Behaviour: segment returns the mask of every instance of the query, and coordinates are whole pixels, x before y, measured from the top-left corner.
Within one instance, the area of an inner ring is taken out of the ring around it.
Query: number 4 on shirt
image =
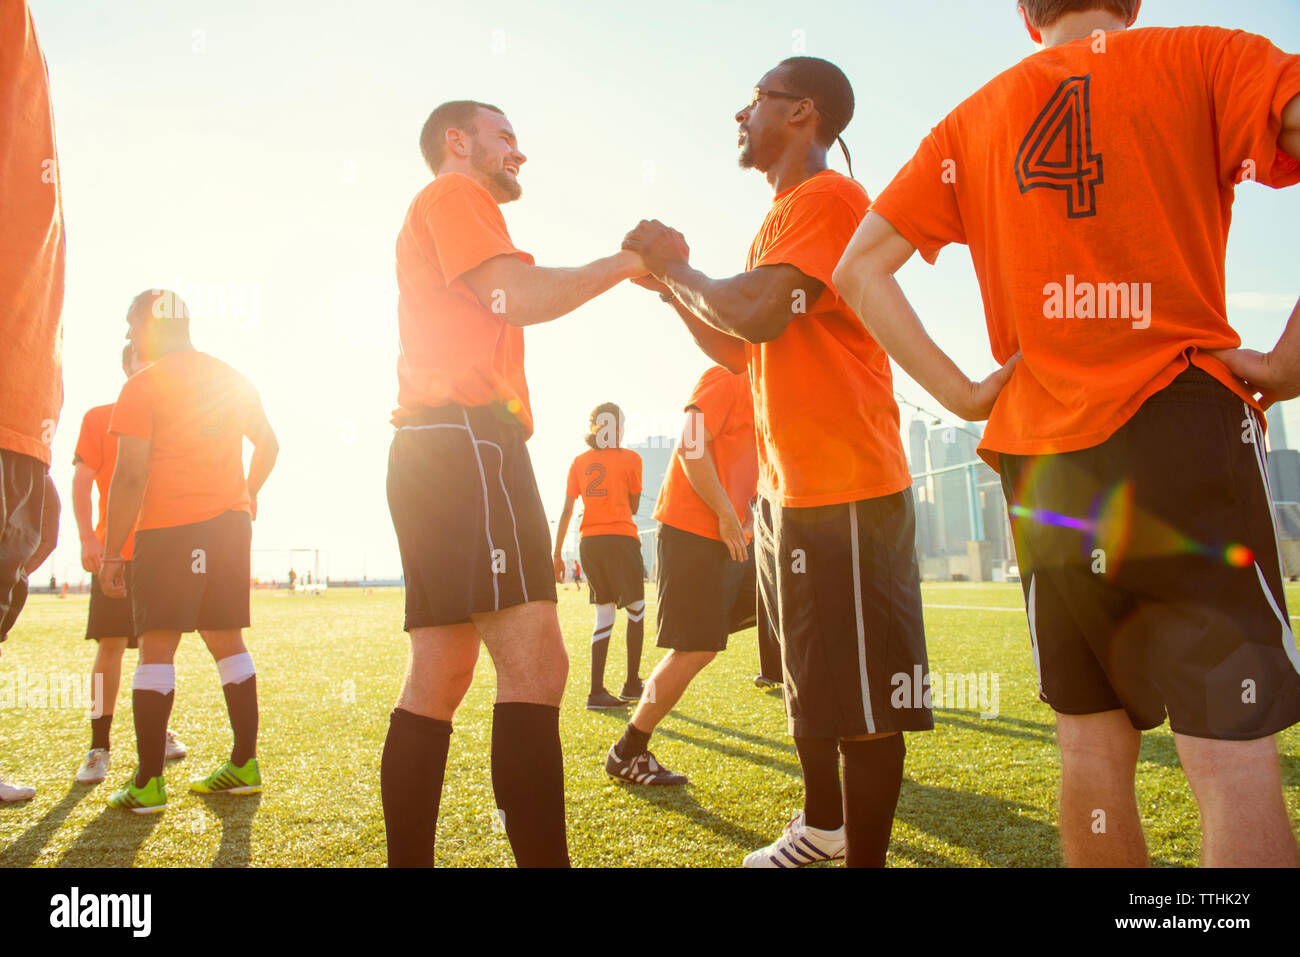
[[[1102,153],[1093,153],[1090,108],[1090,75],[1069,78],[1062,82],[1038,116],[1023,140],[1016,158],[1016,173],[1021,194],[1040,188],[1066,191],[1068,216],[1073,219],[1096,216],[1096,186],[1103,182]]]

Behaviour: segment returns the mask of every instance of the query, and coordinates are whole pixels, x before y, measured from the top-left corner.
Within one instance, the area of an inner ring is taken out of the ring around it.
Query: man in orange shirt
[[[50,450],[62,403],[61,352],[65,249],[61,196],[47,69],[27,4],[18,0],[0,1],[0,172],[0,316],[5,346],[0,355],[0,643],[4,642],[25,603],[28,577],[50,552],[43,542],[51,526],[57,531],[58,499],[49,475]],[[34,789],[0,780],[0,802],[27,800],[36,794]]]
[[[114,407],[108,430],[118,438],[117,460],[109,491],[106,543],[99,583],[109,597],[124,598],[128,592],[124,550],[134,528],[131,586],[133,632],[139,637],[140,659],[133,681],[133,707],[139,760],[136,775],[108,799],[112,806],[146,814],[166,808],[163,772],[168,718],[174,701],[176,650],[184,633],[198,631],[217,664],[234,737],[230,759],[210,775],[190,782],[191,792],[247,794],[262,790],[256,754],[258,711],[255,667],[241,635],[249,623],[251,520],[256,516],[257,495],[273,468],[279,447],[253,385],[230,366],[192,347],[188,311],[183,302],[169,290],[149,290],[136,297],[128,311],[129,337],[146,367],[127,381]],[[241,460],[245,436],[255,446],[246,477]]]
[[[586,705],[589,710],[616,708],[640,699],[642,691],[639,669],[643,645],[644,613],[644,571],[639,533],[633,517],[638,509],[642,487],[642,460],[636,452],[622,447],[624,415],[615,403],[603,403],[592,410],[585,440],[590,449],[574,459],[567,474],[565,498],[555,538],[553,561],[557,582],[564,576],[562,549],[576,499],[582,498],[584,509],[580,529],[580,556],[587,569],[590,603],[597,608],[591,644],[591,683]],[[607,653],[617,608],[627,609],[627,678],[617,698],[606,690],[603,683]]]
[[[388,469],[388,498],[403,564],[411,661],[400,697],[392,713],[380,769],[389,866],[433,866],[437,816],[454,713],[471,683],[481,643],[487,646],[498,677],[492,737],[493,790],[517,862],[523,866],[567,866],[559,711],[569,667],[556,611],[555,576],[550,558],[550,530],[525,444],[533,426],[523,362],[523,327],[558,318],[622,281],[645,273],[639,257],[624,251],[578,268],[541,268],[513,244],[499,206],[521,196],[518,172],[525,161],[512,127],[499,108],[473,101],[452,101],[433,110],[420,133],[421,151],[435,178],[412,201],[397,241],[398,314],[401,355],[398,365],[399,401]]]
[[[1275,733],[1300,721],[1300,657],[1287,613],[1264,463],[1261,405],[1215,354],[1240,344],[1226,317],[1225,252],[1234,188],[1244,178],[1280,188],[1300,181],[1300,57],[1285,55],[1261,36],[1207,27],[1132,30],[1140,0],[1021,0],[1025,28],[1042,49],[983,86],[940,123],[876,202],[833,276],[846,298],[900,366],[962,419],[989,418],[980,453],[1001,471],[1020,563],[1041,699],[1055,709],[1062,762],[1060,826],[1065,859],[1073,865],[1143,866],[1148,859],[1133,785],[1142,733],[1168,719],[1201,815],[1205,865],[1296,865],[1296,845],[1281,792]],[[892,275],[919,249],[928,262],[949,242],[968,243],[981,287],[993,356],[1004,367],[979,384],[970,381],[927,335]]]
[[[830,274],[870,203],[859,183],[827,168],[826,153],[853,116],[853,91],[843,72],[825,60],[795,56],[762,76],[749,104],[737,114],[741,166],[764,172],[775,199],[750,249],[744,274],[715,280],[688,265],[688,248],[680,235],[657,222],[643,222],[625,239],[625,247],[639,253],[704,351],[733,373],[749,370],[760,472],[754,542],[762,604],[778,631],[783,651],[786,705],[804,776],[805,807],[776,842],[746,857],[745,866],[788,867],[846,855],[848,866],[884,866],[906,752],[902,733],[934,727],[922,688],[895,704],[896,681],[927,672],[910,478],[903,451],[889,359],[839,297]],[[839,780],[839,756],[843,755],[844,785]]]
[[[670,649],[657,665],[631,720],[606,757],[605,771],[613,777],[644,785],[685,785],[689,779],[662,766],[647,746],[654,729],[680,699],[693,677],[726,647],[728,634],[755,624],[754,564],[747,548],[758,469],[748,377],[715,365],[702,374],[687,402],[684,428],[653,513],[658,522],[658,647]]]
[[[73,509],[81,540],[82,567],[92,575],[86,639],[96,641],[97,647],[92,673],[95,700],[92,705],[90,749],[76,774],[77,783],[94,784],[104,781],[111,762],[111,728],[120,681],[121,663],[125,649],[139,647],[132,619],[130,596],[111,598],[99,586],[98,577],[103,560],[107,515],[108,489],[117,459],[117,438],[108,431],[114,403],[91,408],[84,416],[74,456]],[[144,367],[131,342],[122,349],[122,368],[128,378]],[[165,760],[182,759],[188,751],[170,728],[166,734]],[[92,519],[91,487],[98,489],[98,521]],[[129,537],[122,554],[129,563],[133,544]],[[127,583],[129,593],[129,565]]]

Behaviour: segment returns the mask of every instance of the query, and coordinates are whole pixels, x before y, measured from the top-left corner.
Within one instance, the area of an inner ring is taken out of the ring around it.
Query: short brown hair
[[[1018,0],[1018,6],[1023,7],[1032,26],[1039,30],[1050,25],[1067,13],[1095,10],[1104,10],[1124,18],[1126,22],[1132,18],[1137,5],[1137,0]]]
[[[420,135],[420,150],[431,171],[436,174],[445,159],[446,133],[448,129],[459,129],[473,135],[477,132],[475,117],[480,108],[492,111],[505,116],[500,108],[483,102],[467,100],[445,102],[434,109],[425,122]]]

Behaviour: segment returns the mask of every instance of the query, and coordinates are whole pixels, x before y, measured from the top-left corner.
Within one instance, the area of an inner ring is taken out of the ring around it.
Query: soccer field
[[[171,725],[191,749],[187,759],[168,765],[169,808],[161,815],[137,816],[105,807],[104,799],[136,765],[128,685],[136,653],[129,651],[114,731],[114,765],[105,784],[90,788],[72,782],[90,735],[84,711],[36,693],[56,680],[88,670],[93,652],[83,635],[87,597],[34,596],[0,657],[0,772],[38,788],[37,798],[23,805],[0,805],[0,866],[381,866],[385,858],[379,787],[379,756],[405,662],[401,590],[347,589],[317,597],[256,592],[248,642],[257,662],[261,715],[259,754],[266,792],[255,797],[200,797],[186,792],[188,779],[210,771],[228,754],[230,735],[215,668],[197,636],[186,637],[177,660],[178,690]],[[744,633],[700,675],[651,741],[663,762],[693,779],[687,789],[645,789],[613,782],[603,771],[603,757],[630,713],[585,711],[591,613],[585,592],[561,591],[560,614],[571,657],[571,675],[562,713],[570,851],[575,866],[738,866],[745,853],[773,840],[801,801],[799,770],[778,692],[756,690],[757,650],[753,631]],[[907,767],[889,861],[892,866],[1060,866],[1061,856],[1054,822],[1058,772],[1051,712],[1036,700],[1036,682],[1018,585],[944,583],[923,586],[932,673],[984,674],[991,699],[957,708],[937,708],[935,732],[909,735]],[[509,845],[495,824],[488,756],[493,679],[485,653],[474,685],[457,717],[439,825],[437,860],[441,866],[512,866]],[[1197,815],[1167,727],[1144,736],[1138,794],[1154,865],[1188,866],[1199,861]],[[1300,730],[1282,735],[1284,785],[1293,820],[1300,827]],[[624,675],[623,614],[619,614],[605,683],[616,690]],[[658,659],[651,607],[643,678]],[[1287,586],[1291,607],[1300,607],[1300,587]]]

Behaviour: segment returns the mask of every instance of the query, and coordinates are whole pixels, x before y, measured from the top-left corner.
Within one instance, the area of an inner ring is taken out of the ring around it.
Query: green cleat
[[[150,779],[143,788],[137,788],[134,784],[134,778],[129,779],[124,786],[109,797],[107,802],[110,806],[140,814],[147,814],[161,812],[167,807],[167,800],[163,776],[157,776]]]
[[[189,786],[190,791],[202,794],[249,794],[262,791],[260,772],[255,756],[240,768],[228,761],[205,778],[192,780]]]

